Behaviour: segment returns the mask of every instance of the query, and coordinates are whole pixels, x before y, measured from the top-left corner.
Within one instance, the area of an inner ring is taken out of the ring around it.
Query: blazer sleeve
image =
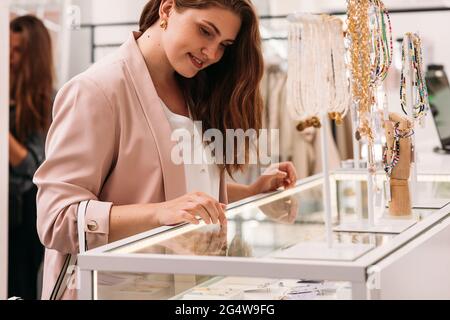
[[[115,120],[114,110],[102,90],[93,80],[84,77],[73,80],[60,90],[56,98],[53,111],[53,121],[48,134],[45,148],[46,159],[34,176],[34,183],[38,186],[37,201],[37,229],[40,238],[45,247],[64,253],[70,253],[74,254],[78,252],[77,209],[80,202],[90,200],[86,212],[85,225],[87,248],[91,249],[108,243],[109,227],[109,217],[112,203],[99,201],[98,196],[107,177],[112,167],[115,147]]]

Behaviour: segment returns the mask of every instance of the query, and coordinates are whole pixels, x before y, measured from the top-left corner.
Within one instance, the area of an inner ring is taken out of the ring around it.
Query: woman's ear
[[[159,13],[161,21],[162,20],[167,20],[174,9],[175,7],[175,0],[162,0],[160,6]]]

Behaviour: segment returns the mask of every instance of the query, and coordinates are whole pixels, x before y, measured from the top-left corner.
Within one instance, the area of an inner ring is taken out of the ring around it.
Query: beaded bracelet
[[[383,155],[384,170],[389,178],[391,176],[394,169],[398,164],[400,160],[400,139],[405,139],[410,137],[414,134],[414,130],[410,129],[406,132],[403,133],[399,128],[400,124],[398,121],[394,126],[394,141],[391,159],[388,163],[387,154],[389,149],[387,141],[384,148]]]

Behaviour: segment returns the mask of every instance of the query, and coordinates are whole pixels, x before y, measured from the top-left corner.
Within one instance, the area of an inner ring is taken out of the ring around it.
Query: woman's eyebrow
[[[205,20],[202,21],[207,24],[214,29],[214,31],[219,35],[217,36],[221,36],[221,32],[220,31],[216,26],[215,24],[209,21]],[[229,39],[225,41],[235,42],[235,40],[233,39]]]
[[[221,36],[221,32],[220,31],[212,22],[205,20],[202,21],[204,22],[214,29],[215,32],[220,36]]]

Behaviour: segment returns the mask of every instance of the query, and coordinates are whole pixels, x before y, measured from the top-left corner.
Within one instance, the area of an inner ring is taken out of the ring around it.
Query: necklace
[[[371,77],[370,41],[369,17],[368,13],[369,5],[369,0],[348,0],[348,35],[351,43],[350,47],[350,51],[352,70],[352,91],[355,107],[359,117],[359,127],[355,135],[359,141],[364,137],[368,139],[370,145],[372,145],[374,138],[372,132],[370,120],[371,118],[371,100],[370,87]]]
[[[290,16],[289,43],[289,65],[287,90],[288,88],[288,107],[293,117],[301,121],[296,128],[301,131],[309,127],[321,128],[320,115],[328,112],[337,122],[342,120],[348,110],[350,101],[349,84],[347,76],[347,67],[345,61],[345,51],[342,22],[337,18],[325,15],[300,14],[295,16]]]
[[[386,77],[392,63],[393,49],[392,27],[389,14],[383,2],[379,0],[371,0],[370,4],[371,16],[370,14],[372,41],[372,70],[371,83],[374,88],[379,87]]]
[[[403,39],[402,52],[402,66],[401,79],[400,94],[401,106],[404,113],[408,116],[407,107],[407,98],[406,96],[407,86],[411,86],[413,93],[412,110],[413,114],[412,115],[415,120],[421,121],[427,113],[429,109],[429,105],[428,92],[423,71],[423,60],[421,39],[417,34],[407,33]],[[408,55],[409,65],[406,60]],[[407,73],[409,69],[411,71],[409,75]]]

